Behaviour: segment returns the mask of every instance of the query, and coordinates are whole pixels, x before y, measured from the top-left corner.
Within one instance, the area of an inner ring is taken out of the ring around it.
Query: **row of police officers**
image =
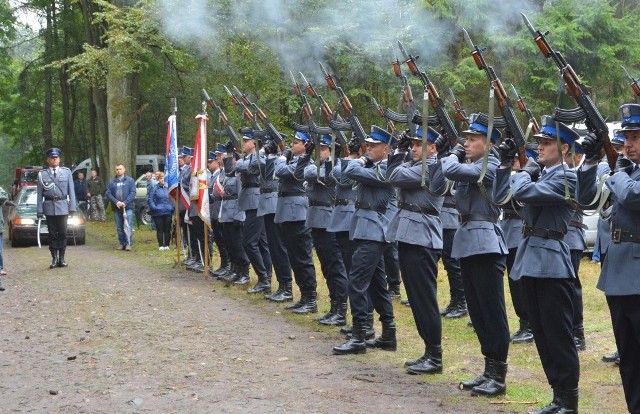
[[[446,311],[469,312],[485,362],[484,370],[475,378],[460,383],[460,388],[476,395],[498,396],[505,393],[509,342],[534,342],[553,393],[553,401],[537,413],[578,413],[579,349],[585,349],[579,265],[585,242],[580,206],[597,204],[600,197],[608,196],[612,210],[610,223],[611,237],[598,286],[606,293],[620,356],[620,370],[630,413],[640,412],[640,284],[634,267],[640,259],[640,184],[640,105],[622,105],[624,149],[613,171],[602,166],[602,142],[588,133],[580,146],[578,132],[550,117],[543,117],[535,148],[529,148],[529,158],[521,166],[514,140],[489,127],[490,121],[484,114],[472,114],[463,142],[453,147],[431,127],[417,129],[416,134],[402,134],[392,148],[392,134],[374,125],[364,144],[352,139],[344,155],[328,134],[316,139],[305,132],[296,131],[291,148],[283,149],[267,136],[256,137],[250,129],[244,130],[241,149],[230,143],[209,154],[209,187],[213,238],[221,257],[221,265],[213,274],[230,284],[244,285],[250,283],[249,266],[253,267],[258,280],[248,293],[264,293],[266,299],[276,302],[293,302],[293,279],[302,293],[298,301],[285,307],[298,314],[317,313],[317,279],[311,250],[315,249],[330,296],[331,310],[317,319],[323,325],[344,326],[349,303],[353,322],[345,342],[332,348],[334,355],[364,353],[368,347],[396,350],[396,328],[385,257],[390,245],[397,246],[399,265],[418,333],[426,345],[424,355],[405,363],[410,374],[442,373],[443,362],[441,314],[437,302],[437,264],[441,257],[450,272],[451,302]],[[192,223],[184,228],[190,253],[187,263],[193,270],[202,271],[203,226],[190,213]],[[506,269],[521,329],[510,338],[505,304],[503,276]],[[188,193],[190,148],[181,149],[184,192]],[[458,228],[443,230],[447,209],[459,213]],[[382,335],[375,337],[372,327],[374,310],[382,323]],[[271,293],[272,268],[276,275],[278,288]],[[462,277],[451,279],[457,267]]]

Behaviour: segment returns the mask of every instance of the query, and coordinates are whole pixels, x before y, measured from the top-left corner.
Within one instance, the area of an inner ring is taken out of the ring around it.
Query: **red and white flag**
[[[198,122],[198,129],[196,135],[194,147],[194,153],[191,165],[192,170],[190,198],[193,202],[197,200],[198,212],[199,216],[207,226],[211,227],[207,174],[207,127],[208,116],[201,114],[195,118]]]

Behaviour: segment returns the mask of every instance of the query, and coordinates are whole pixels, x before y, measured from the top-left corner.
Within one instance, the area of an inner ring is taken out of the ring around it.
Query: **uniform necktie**
[[[55,180],[57,173],[57,169],[54,168],[53,171],[53,175]]]

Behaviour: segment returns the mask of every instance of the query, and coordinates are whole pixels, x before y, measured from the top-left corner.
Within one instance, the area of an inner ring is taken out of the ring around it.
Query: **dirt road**
[[[316,332],[307,326],[289,321],[281,314],[280,305],[237,299],[229,296],[220,282],[207,281],[194,273],[156,266],[131,253],[102,250],[87,245],[69,249],[67,254],[68,268],[48,270],[48,251],[35,248],[5,249],[5,263],[9,263],[10,274],[4,278],[5,292],[0,292],[0,412],[105,413],[143,412],[173,413],[252,412],[385,413],[470,413],[503,411],[502,407],[477,400],[449,385],[431,385],[426,378],[406,375],[399,359],[389,362],[372,361],[369,355],[335,357],[331,355],[331,347],[342,340],[338,333]]]

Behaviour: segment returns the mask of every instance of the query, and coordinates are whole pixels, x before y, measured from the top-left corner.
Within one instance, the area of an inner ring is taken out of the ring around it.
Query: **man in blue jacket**
[[[107,199],[111,202],[114,214],[119,243],[115,248],[119,250],[131,251],[133,215],[134,201],[136,193],[135,182],[131,177],[125,175],[126,168],[121,164],[117,164],[115,168],[115,176],[110,182],[107,189],[106,194]],[[126,216],[126,224],[124,219]]]

